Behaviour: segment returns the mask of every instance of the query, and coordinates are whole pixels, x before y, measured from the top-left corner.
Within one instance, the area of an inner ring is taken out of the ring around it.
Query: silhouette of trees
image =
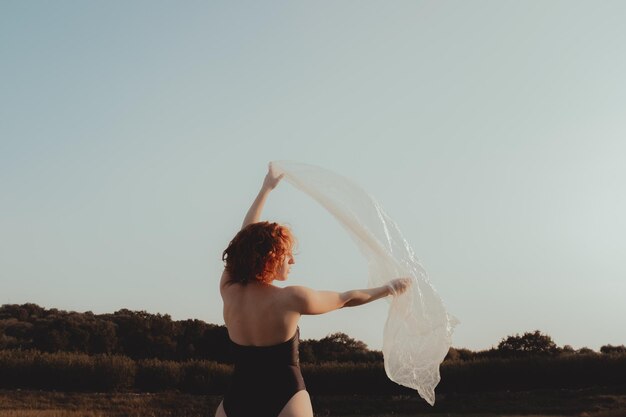
[[[609,344],[610,345],[605,345],[600,348],[600,352],[604,354],[625,354],[626,352],[626,346],[622,345],[617,346],[613,346]]]
[[[341,332],[337,332],[329,335],[319,340],[306,340],[300,344],[300,353],[302,362],[323,362],[327,361],[350,362],[374,362],[383,360],[381,351],[370,351],[364,342],[356,340]]]
[[[44,352],[74,352],[92,355],[99,354],[123,355],[136,360],[153,359],[182,361],[191,359],[208,360],[224,363],[233,363],[231,344],[226,327],[206,323],[200,320],[173,321],[169,315],[151,314],[144,311],[134,311],[122,309],[111,314],[96,315],[91,312],[80,313],[51,309],[47,310],[34,304],[4,305],[0,307],[0,349],[34,349]],[[382,352],[368,350],[366,344],[343,333],[336,333],[319,340],[305,340],[300,344],[301,362],[322,362],[329,361],[352,362],[373,362],[382,360]]]
[[[228,364],[233,362],[231,344],[226,327],[194,319],[175,321],[167,314],[151,314],[144,311],[134,311],[122,309],[111,314],[101,314],[69,312],[56,309],[46,309],[31,303],[20,305],[0,305],[0,350],[26,350],[33,349],[47,353],[72,352],[93,355],[101,354],[126,356],[134,360],[158,359],[165,361],[205,360]],[[575,355],[596,353],[587,347],[575,350],[568,344],[559,349],[549,336],[536,331],[517,334],[503,338],[496,348],[477,352],[461,348],[450,348],[445,361],[469,361],[535,355]],[[300,342],[300,362],[319,364],[325,362],[380,363],[383,359],[382,352],[368,349],[366,344],[338,331],[319,340],[308,339]],[[626,346],[604,345],[601,349],[602,354],[611,355],[626,354]]]
[[[517,334],[513,336],[509,336],[501,341],[498,345],[497,351],[505,356],[511,355],[530,354],[553,354],[557,353],[557,347],[550,336],[542,334],[538,329],[533,332],[526,332],[521,336]]]
[[[444,360],[456,361],[460,360],[461,361],[465,361],[470,360],[475,358],[476,353],[468,349],[462,348],[457,348],[451,347],[448,352]]]

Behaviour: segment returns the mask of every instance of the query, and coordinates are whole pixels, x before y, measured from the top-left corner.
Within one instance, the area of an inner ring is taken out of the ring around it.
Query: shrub
[[[127,357],[103,355],[89,356],[85,354],[70,353],[66,352],[48,353],[31,350],[24,351],[16,350],[0,351],[0,387],[11,389],[15,388],[84,391],[115,391],[126,390],[134,386],[135,370],[135,362]]]
[[[153,392],[178,388],[181,380],[181,364],[176,362],[168,361],[161,361],[157,359],[140,360],[137,364],[137,371],[135,383],[135,388],[142,391]]]
[[[198,394],[222,394],[225,388],[230,382],[232,371],[232,366],[218,363],[211,361],[206,361],[192,360],[181,364],[181,376],[180,389],[186,392]]]

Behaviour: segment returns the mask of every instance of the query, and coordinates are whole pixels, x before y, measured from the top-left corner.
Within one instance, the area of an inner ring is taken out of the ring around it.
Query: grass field
[[[78,411],[53,410],[1,410],[0,417],[107,417],[111,415],[104,412]],[[466,417],[493,417],[497,416],[508,417],[570,417],[565,415],[549,415],[541,414],[519,415],[513,414],[509,415],[505,414],[446,414],[446,417],[453,417],[457,416]],[[599,412],[591,414],[584,413],[579,417],[622,417],[626,415],[626,411],[615,411],[611,412]],[[414,417],[418,415],[421,417],[440,417],[442,414],[382,414],[377,417]],[[336,417],[362,417],[362,415],[350,414]],[[144,414],[148,416],[153,414]]]
[[[352,417],[360,416],[397,417],[421,416],[428,417],[455,417],[531,416],[626,417],[626,387],[619,389],[596,388],[581,390],[538,391],[518,392],[499,392],[457,395],[438,395],[436,406],[432,407],[416,396],[312,396],[315,416]],[[95,393],[69,393],[61,392],[0,390],[0,417],[212,417],[221,397],[183,394],[174,392],[152,394],[118,393],[111,394]]]

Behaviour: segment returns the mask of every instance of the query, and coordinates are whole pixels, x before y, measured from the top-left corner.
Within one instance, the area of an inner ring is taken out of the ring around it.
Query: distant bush
[[[536,355],[547,355],[559,353],[558,348],[550,336],[542,334],[538,329],[533,332],[526,332],[521,336],[518,334],[502,339],[498,345],[497,350],[499,352],[505,357],[525,355],[531,354]]]
[[[182,375],[180,389],[185,392],[200,394],[220,394],[224,392],[226,386],[228,386],[232,372],[232,366],[217,363],[208,361],[195,361],[182,362]]]
[[[200,394],[223,394],[231,379],[232,366],[209,361],[192,360],[183,362],[165,361],[154,359],[135,361],[124,356],[102,355],[89,356],[84,354],[63,352],[49,353],[34,351],[5,350],[0,352],[0,389],[31,389],[108,392],[117,391],[146,391],[153,392],[172,390]],[[626,372],[626,354],[601,354],[592,352],[587,354],[576,353],[554,357],[546,356],[503,358],[484,358],[466,361],[454,360],[445,361],[440,368],[442,378],[436,392],[471,392],[501,390],[521,390],[623,385]],[[313,394],[408,394],[410,390],[387,379],[382,362],[367,363],[326,362],[318,364],[301,364],[307,389]]]
[[[178,388],[181,380],[181,367],[180,363],[169,361],[162,361],[155,359],[148,359],[146,360],[141,360],[137,362],[137,370],[135,382],[135,388],[142,391],[149,392],[154,392],[168,390]]]
[[[501,358],[478,359],[473,361],[444,363],[441,368],[442,381],[437,389],[443,392],[462,392],[504,390],[520,390],[566,388],[580,388],[594,386],[600,386],[623,385],[626,372],[626,355],[600,355],[596,353],[564,355],[558,357],[540,356],[521,357],[505,359]]]
[[[617,346],[613,346],[609,344],[610,345],[605,345],[601,347],[600,352],[604,354],[626,354],[626,346],[622,345]]]
[[[378,363],[353,363],[328,362],[319,364],[305,364],[301,365],[304,380],[308,390],[314,394],[384,394],[404,392],[408,392],[408,389],[400,386],[390,380],[386,375],[382,361]]]
[[[0,352],[0,388],[10,388],[54,389],[78,391],[121,391],[133,388],[135,376],[135,363],[131,359],[120,356],[97,355],[93,356],[81,354],[62,352],[52,354],[33,350],[23,351],[4,350]]]
[[[445,361],[465,361],[475,359],[476,353],[468,349],[462,348],[458,348],[450,347],[449,351],[444,360]]]
[[[6,350],[0,352],[0,388],[9,389],[32,389],[105,392],[138,390],[152,392],[174,389],[193,393],[222,393],[227,385],[232,371],[231,366],[208,361],[194,361],[182,362],[162,361],[154,359],[135,362],[129,358],[121,356],[100,355],[90,356],[83,354],[62,352],[48,353],[31,350],[27,351]]]

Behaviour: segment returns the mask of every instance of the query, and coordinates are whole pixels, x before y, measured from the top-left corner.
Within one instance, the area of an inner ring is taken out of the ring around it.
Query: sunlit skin
[[[346,307],[359,306],[392,295],[402,294],[411,284],[411,278],[400,278],[389,281],[386,285],[374,288],[353,290],[344,292],[320,291],[302,286],[287,286],[283,288],[258,281],[252,281],[245,285],[237,283],[229,283],[230,279],[228,272],[224,270],[220,283],[220,292],[224,303],[223,314],[230,339],[239,345],[270,346],[287,341],[295,334],[301,316],[322,314]],[[271,164],[261,190],[247,213],[241,229],[250,224],[259,222],[262,209],[269,194],[278,184],[283,176],[275,174]],[[291,397],[277,417],[314,417],[309,394],[306,390],[300,390]],[[293,252],[289,250],[272,278],[276,281],[286,281],[295,262]],[[222,402],[218,407],[215,417],[226,417]]]

